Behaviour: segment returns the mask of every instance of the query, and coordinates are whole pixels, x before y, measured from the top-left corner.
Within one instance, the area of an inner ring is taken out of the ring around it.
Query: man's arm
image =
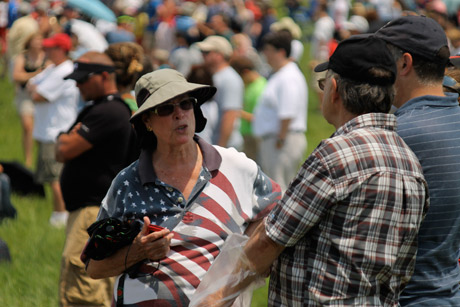
[[[276,243],[267,236],[265,230],[265,223],[258,224],[256,229],[245,246],[244,251],[234,271],[227,278],[226,286],[199,302],[200,306],[209,306],[218,307],[231,306],[240,293],[254,281],[258,278],[266,276],[271,266],[281,253],[285,247]]]
[[[29,82],[28,82],[26,87],[33,102],[36,103],[41,103],[48,102],[48,100],[40,94],[37,91],[37,85],[33,84],[32,84]]]
[[[251,270],[259,274],[265,274],[270,268],[274,261],[275,261],[285,248],[285,246],[278,244],[271,239],[266,233],[265,228],[265,223],[261,222],[257,227],[253,234],[251,236],[244,249],[244,253],[249,261],[251,268]]]
[[[79,134],[76,132],[81,128],[81,123],[77,123],[69,133],[64,133],[59,136],[57,140],[56,153],[56,160],[59,162],[66,162],[75,158],[79,156],[83,153],[91,149],[94,146]]]
[[[278,149],[282,148],[286,139],[287,134],[289,129],[289,127],[291,120],[290,118],[286,119],[282,119],[280,122],[280,130],[277,137],[276,148]]]
[[[220,138],[218,142],[218,145],[223,147],[227,147],[228,142],[233,131],[235,121],[240,115],[240,110],[228,110],[223,113],[221,120],[220,137]]]

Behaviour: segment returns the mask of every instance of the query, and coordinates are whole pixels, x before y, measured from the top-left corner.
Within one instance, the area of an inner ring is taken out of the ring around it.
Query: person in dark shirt
[[[74,72],[65,78],[75,80],[82,96],[87,103],[68,132],[61,134],[58,138],[56,153],[57,160],[64,163],[60,181],[66,208],[69,212],[69,217],[66,233],[66,240],[62,256],[60,285],[59,292],[61,305],[110,306],[112,295],[113,279],[94,280],[87,276],[84,265],[80,260],[80,255],[88,238],[86,230],[96,219],[99,207],[113,179],[118,172],[137,158],[135,133],[129,121],[131,115],[131,111],[118,94],[116,83],[115,68],[112,61],[106,54],[95,52],[88,52],[79,58],[74,65]]]

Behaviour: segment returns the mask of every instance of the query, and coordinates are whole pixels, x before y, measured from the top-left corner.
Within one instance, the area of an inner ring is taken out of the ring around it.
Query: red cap
[[[67,34],[63,33],[57,33],[49,38],[43,39],[42,46],[45,48],[49,48],[58,47],[66,51],[70,51],[71,47],[71,40],[69,36]]]

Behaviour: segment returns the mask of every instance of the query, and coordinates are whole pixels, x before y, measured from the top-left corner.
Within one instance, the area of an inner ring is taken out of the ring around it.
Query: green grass
[[[0,263],[0,306],[16,307],[29,306],[58,306],[58,284],[61,252],[64,244],[64,230],[57,230],[49,226],[48,219],[51,213],[51,199],[50,190],[46,188],[47,198],[12,196],[12,201],[18,212],[18,218],[14,220],[8,220],[0,224],[0,236],[9,246],[12,259],[12,263]],[[0,84],[0,160],[24,162],[21,144],[21,130],[18,116],[13,103],[13,88],[9,80],[3,79]],[[326,123],[319,110],[316,94],[310,88],[309,95],[308,133],[308,154],[312,151],[322,139],[329,137],[334,130],[332,126]],[[257,307],[267,306],[267,286],[255,291],[252,306]],[[305,50],[305,56],[301,63],[301,67],[308,68],[308,50]],[[304,69],[308,81],[310,81],[308,69]]]
[[[51,204],[50,191],[47,189],[47,198],[31,197],[24,197],[12,194],[12,202],[18,211],[18,218],[14,220],[5,220],[0,225],[0,237],[9,245],[12,263],[0,263],[0,306],[57,306],[57,289],[59,274],[60,257],[64,241],[64,230],[56,230],[48,225],[48,219],[51,213]],[[8,80],[0,80],[0,160],[24,162],[21,144],[21,131],[19,119],[13,104],[13,88]]]

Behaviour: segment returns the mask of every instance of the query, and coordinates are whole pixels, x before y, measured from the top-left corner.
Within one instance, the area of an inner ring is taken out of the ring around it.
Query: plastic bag
[[[225,286],[229,286],[237,284],[247,277],[257,275],[254,272],[241,270],[235,271],[239,263],[248,261],[244,253],[244,247],[249,238],[239,234],[231,234],[226,240],[220,253],[204,277],[197,289],[190,302],[189,307],[210,307],[219,304],[223,306],[243,307],[250,306],[254,290],[265,285],[265,278],[262,276],[257,276],[255,280],[249,286],[237,293],[219,299],[215,299],[211,302],[208,300],[205,304],[205,300],[211,295],[216,293]],[[237,296],[233,304],[229,303]]]

